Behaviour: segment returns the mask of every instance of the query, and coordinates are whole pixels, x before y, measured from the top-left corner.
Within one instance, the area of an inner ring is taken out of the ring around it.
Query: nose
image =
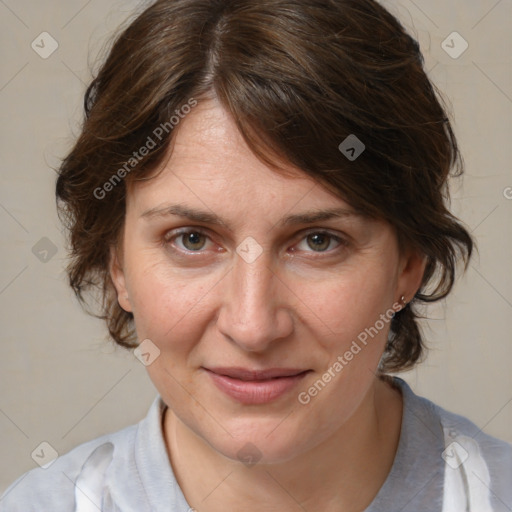
[[[248,263],[241,257],[236,256],[232,269],[226,277],[227,281],[223,287],[222,303],[217,321],[218,329],[234,343],[247,352],[264,352],[277,340],[288,337],[293,330],[293,318],[285,298],[292,294],[270,267],[270,263],[263,252],[255,261]]]

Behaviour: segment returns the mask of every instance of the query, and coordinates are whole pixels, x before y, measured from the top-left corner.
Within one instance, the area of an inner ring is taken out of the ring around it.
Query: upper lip
[[[309,370],[306,369],[294,368],[271,368],[263,370],[256,370],[240,367],[211,367],[206,369],[219,375],[223,375],[238,379],[247,381],[256,380],[262,380],[280,377],[285,377],[294,376]]]

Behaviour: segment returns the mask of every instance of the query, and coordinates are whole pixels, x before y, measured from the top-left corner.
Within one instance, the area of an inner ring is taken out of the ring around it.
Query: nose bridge
[[[233,341],[246,350],[255,351],[263,350],[275,339],[287,336],[291,330],[292,324],[283,302],[283,297],[280,291],[279,281],[271,269],[269,259],[264,251],[257,259],[249,263],[242,258],[237,256],[234,262],[232,270],[229,275],[229,284],[225,289],[224,299],[218,321],[219,329]]]
[[[273,298],[272,290],[275,286],[275,277],[268,265],[267,260],[263,254],[257,260],[251,263],[245,262],[242,258],[238,258],[235,266],[233,275],[238,296],[240,308],[248,313],[257,311],[262,313],[264,308],[268,310],[272,309],[273,303]]]

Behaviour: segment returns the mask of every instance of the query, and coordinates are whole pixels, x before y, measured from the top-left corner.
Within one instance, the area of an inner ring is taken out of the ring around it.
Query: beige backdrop
[[[1,348],[0,367],[0,492],[23,472],[37,466],[31,455],[44,441],[60,453],[64,453],[77,444],[135,422],[144,415],[155,394],[143,367],[130,352],[115,349],[105,339],[103,323],[84,314],[68,289],[64,272],[66,252],[54,202],[55,166],[70,144],[82,114],[82,96],[90,75],[90,67],[109,34],[141,3],[136,1],[88,0],[0,0],[0,46],[2,53],[0,85],[1,125],[1,159],[0,220],[2,256],[0,271]],[[512,443],[512,375],[509,368],[512,360],[512,200],[511,143],[512,96],[511,37],[512,2],[508,0],[404,0],[385,3],[421,41],[428,71],[454,109],[456,130],[467,165],[466,176],[454,184],[452,207],[477,237],[480,251],[448,300],[431,308],[425,334],[431,349],[428,358],[420,368],[404,376],[417,392],[447,408],[468,417],[486,431]]]

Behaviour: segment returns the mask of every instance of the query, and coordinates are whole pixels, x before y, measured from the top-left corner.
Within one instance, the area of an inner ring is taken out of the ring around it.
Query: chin
[[[213,436],[203,432],[197,432],[215,451],[234,461],[241,462],[249,466],[256,464],[274,464],[283,463],[291,460],[303,453],[320,441],[315,438],[304,438],[304,429],[296,429],[290,430],[290,425],[286,425],[287,420],[282,421],[285,416],[278,421],[265,419],[261,421],[249,418],[245,421],[238,421],[235,428],[230,428],[229,422],[222,423],[230,434],[223,432]]]
[[[300,447],[294,439],[276,439],[270,443],[266,437],[266,433],[259,436],[248,436],[237,438],[226,443],[223,442],[212,444],[214,449],[226,457],[236,462],[240,462],[247,466],[251,466],[255,464],[275,464],[284,463],[293,459],[301,453]]]

